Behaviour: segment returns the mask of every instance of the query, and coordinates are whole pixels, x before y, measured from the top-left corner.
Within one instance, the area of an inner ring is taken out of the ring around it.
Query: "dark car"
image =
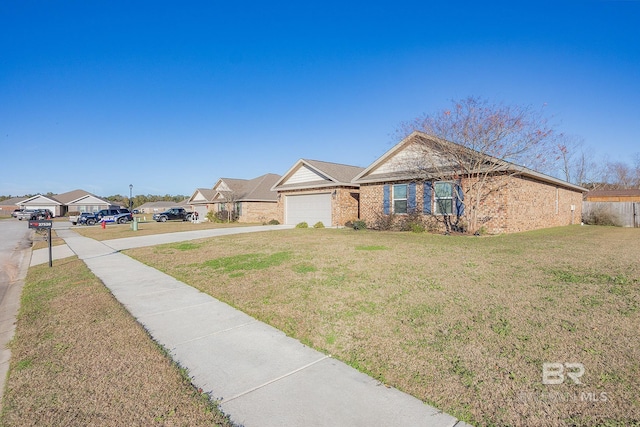
[[[82,212],[78,217],[77,215],[76,222],[77,224],[90,225],[95,225],[97,221],[96,217],[94,213]]]
[[[178,207],[174,208],[171,208],[166,211],[159,213],[153,215],[153,219],[158,222],[165,222],[168,220],[175,220],[190,221],[192,213],[187,211],[184,208]]]

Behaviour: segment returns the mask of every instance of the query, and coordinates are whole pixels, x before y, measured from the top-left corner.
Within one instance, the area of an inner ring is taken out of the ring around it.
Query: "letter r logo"
[[[567,376],[572,379],[575,384],[582,384],[579,378],[585,373],[585,369],[583,363],[565,363],[566,373]]]

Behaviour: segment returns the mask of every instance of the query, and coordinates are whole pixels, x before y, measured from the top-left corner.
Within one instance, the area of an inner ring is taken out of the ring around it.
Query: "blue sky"
[[[81,188],[102,196],[128,195],[130,183],[134,194],[190,194],[198,187],[212,187],[219,177],[252,178],[267,172],[283,174],[301,157],[366,167],[395,143],[394,133],[401,122],[448,107],[453,99],[475,96],[498,102],[544,108],[560,131],[581,137],[598,157],[630,162],[640,145],[640,1],[471,2],[282,2],[48,1],[0,1],[0,194],[59,193]]]

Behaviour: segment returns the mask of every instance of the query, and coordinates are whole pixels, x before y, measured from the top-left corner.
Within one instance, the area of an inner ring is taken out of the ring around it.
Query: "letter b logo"
[[[562,384],[565,379],[565,374],[576,384],[581,384],[580,377],[584,374],[585,370],[584,365],[580,363],[543,363],[542,376],[542,383],[546,385]]]

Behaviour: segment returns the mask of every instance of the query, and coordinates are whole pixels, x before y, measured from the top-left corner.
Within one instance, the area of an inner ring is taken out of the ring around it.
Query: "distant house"
[[[590,223],[597,223],[602,220],[609,221],[613,224],[624,227],[640,227],[640,189],[625,189],[621,190],[593,190],[588,192],[583,203],[583,214],[585,222]]]
[[[585,201],[592,202],[640,202],[640,189],[624,189],[620,190],[592,190],[585,194]]]
[[[77,189],[72,191],[55,195],[44,195],[40,194],[27,198],[25,198],[16,204],[22,209],[48,209],[56,216],[63,216],[70,212],[94,212],[114,206],[110,201],[101,198],[81,189]]]
[[[27,197],[15,197],[1,201],[0,202],[0,216],[10,216],[15,209],[20,209],[19,203],[25,200]]]
[[[478,153],[449,141],[438,140],[421,132],[414,132],[389,150],[355,177],[352,182],[360,186],[360,217],[369,224],[374,223],[380,215],[395,215],[400,221],[403,216],[413,213],[433,219],[442,219],[446,216],[458,216],[465,222],[474,204],[465,198],[465,191],[477,182],[477,178],[462,175],[456,171],[455,165],[442,150],[447,147],[461,153],[466,151],[468,156],[477,156]],[[488,187],[493,189],[479,204],[477,215],[479,225],[488,233],[509,233],[579,223],[581,218],[582,200],[585,189],[567,182],[506,161],[487,157],[486,161],[492,171],[486,182]],[[438,162],[441,168],[430,177],[431,170],[427,168],[419,170],[417,165],[423,160],[425,156]],[[451,174],[443,178],[442,170]]]
[[[280,177],[280,175],[270,173],[251,179],[221,178],[217,181],[212,190],[214,194],[211,200],[211,204],[214,212],[227,211],[232,211],[236,213],[238,217],[238,221],[248,223],[265,222],[278,218],[277,193],[271,189],[272,187]]]
[[[66,213],[65,205],[54,196],[47,196],[39,194],[21,201],[18,204],[21,209],[28,209],[32,210],[39,209],[47,209],[52,212],[55,217],[61,216]]]
[[[107,209],[114,206],[111,201],[106,200],[84,190],[78,189],[69,192],[56,195],[55,198],[63,204],[63,215],[69,212],[97,212],[103,209]]]
[[[280,221],[286,224],[294,225],[305,221],[311,226],[321,221],[325,226],[344,226],[346,222],[358,219],[359,215],[359,189],[360,185],[352,182],[354,177],[364,170],[360,167],[307,159],[300,159],[276,182],[272,189],[278,193],[278,205]]]
[[[141,213],[151,214],[165,211],[171,208],[176,207],[183,207],[183,203],[178,203],[171,201],[159,201],[155,202],[149,202],[145,203],[136,209]]]

